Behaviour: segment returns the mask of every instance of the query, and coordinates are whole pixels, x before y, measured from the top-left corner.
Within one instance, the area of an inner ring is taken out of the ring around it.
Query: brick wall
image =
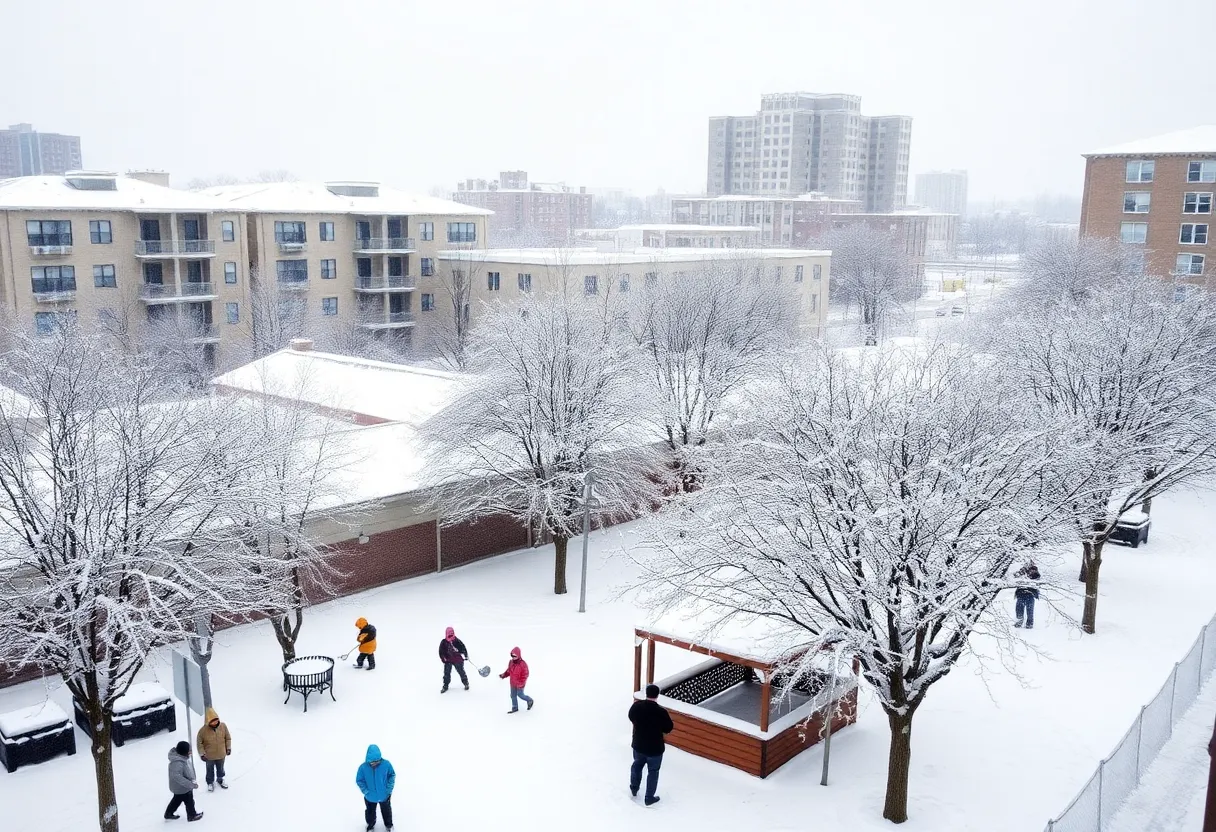
[[[436,522],[429,521],[384,532],[372,534],[366,544],[360,544],[357,538],[329,546],[328,562],[344,574],[333,578],[338,595],[343,596],[374,587],[437,571],[437,545]]]
[[[472,562],[492,555],[526,547],[528,543],[527,530],[514,519],[503,515],[484,517],[474,522],[445,527],[441,531],[442,566],[445,570]]]

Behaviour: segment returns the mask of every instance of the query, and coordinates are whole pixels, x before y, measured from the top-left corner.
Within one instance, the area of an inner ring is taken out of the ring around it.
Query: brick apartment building
[[[494,236],[496,244],[524,243],[560,244],[569,240],[576,229],[591,227],[594,197],[584,187],[572,188],[562,183],[529,182],[527,171],[503,171],[497,181],[469,179],[459,183],[452,197],[455,202],[495,212],[489,221],[489,232]]]
[[[1216,263],[1216,252],[1211,239],[1211,222],[1216,181],[1216,125],[1208,125],[1145,139],[1085,154],[1086,166],[1080,228],[1081,236],[1114,239],[1143,250],[1146,272],[1187,283],[1212,286]]]

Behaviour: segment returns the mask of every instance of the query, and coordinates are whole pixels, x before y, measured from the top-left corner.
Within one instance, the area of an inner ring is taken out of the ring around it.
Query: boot
[[[188,818],[188,822],[194,822],[199,820],[203,818],[204,814],[203,812],[199,812],[194,815]]]
[[[218,784],[221,789],[225,789],[225,790],[229,788],[227,784],[223,781],[222,780],[218,782]]]
[[[527,710],[529,710],[530,711],[533,707],[534,703],[534,699],[527,703]]]
[[[446,693],[448,690],[448,686],[444,685],[441,689],[440,693]]]
[[[215,783],[208,783],[207,786],[207,791],[210,792],[214,792],[215,787]]]

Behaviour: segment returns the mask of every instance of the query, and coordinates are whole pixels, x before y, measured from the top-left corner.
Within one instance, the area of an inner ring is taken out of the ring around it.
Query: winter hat
[[[175,747],[176,754],[187,758],[190,754],[190,744],[186,741],[183,740],[178,742]]]
[[[355,627],[362,628],[367,626],[368,622],[366,618],[360,616],[355,623]]]
[[[521,658],[521,652],[519,647],[514,647],[510,652],[510,656],[516,659]]]
[[[448,626],[445,631],[445,637],[447,640],[451,640],[455,638],[454,627]]]
[[[645,692],[648,699],[656,699],[660,694],[660,688],[654,684],[649,684],[646,688]]]

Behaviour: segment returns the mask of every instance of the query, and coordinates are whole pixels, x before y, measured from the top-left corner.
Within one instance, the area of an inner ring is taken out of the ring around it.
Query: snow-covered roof
[[[768,202],[772,201],[793,202],[825,202],[861,204],[861,200],[852,200],[833,197],[821,192],[810,192],[801,194],[745,195],[732,194],[720,195],[712,197],[704,196],[689,196],[673,197],[673,201],[726,202]]]
[[[830,256],[830,250],[762,248],[642,248],[621,252],[602,252],[592,248],[522,248],[517,249],[451,250],[439,252],[440,259],[547,266],[617,266],[630,265],[694,263],[712,260],[772,260]]]
[[[308,350],[303,352],[288,347],[218,376],[211,381],[216,386],[244,392],[293,397],[324,408],[352,413],[383,421],[419,425],[451,401],[459,385],[459,377],[445,372]]]
[[[76,176],[29,176],[0,180],[0,210],[108,210],[147,213],[202,213],[237,210],[204,194],[165,187],[129,177],[106,173],[81,172]],[[71,180],[97,182],[113,180],[114,190],[75,187]]]
[[[683,607],[662,611],[638,627],[652,634],[692,643],[710,652],[726,654],[760,663],[776,663],[813,642],[815,638],[806,630],[772,619],[736,615],[722,620],[728,612],[699,602],[688,601]]]
[[[623,225],[616,229],[608,229],[608,231],[650,231],[727,233],[728,232],[760,232],[760,228],[756,226],[739,226],[692,224],[673,224],[645,224]]]
[[[1216,155],[1216,124],[1199,126],[1147,138],[1141,139],[1083,154],[1087,157],[1108,156],[1135,156],[1181,154],[1209,154]]]
[[[318,497],[315,508],[322,509],[371,503],[418,490],[421,486],[424,457],[415,427],[404,423],[390,423],[371,426],[350,428],[335,437],[342,449],[343,469],[335,475],[334,487]]]
[[[492,211],[434,197],[414,194],[376,183],[281,182],[218,186],[198,192],[233,210],[253,212],[282,213],[445,216],[449,215],[482,216],[492,215]],[[375,191],[376,196],[352,196],[335,193],[330,187],[352,185]]]

